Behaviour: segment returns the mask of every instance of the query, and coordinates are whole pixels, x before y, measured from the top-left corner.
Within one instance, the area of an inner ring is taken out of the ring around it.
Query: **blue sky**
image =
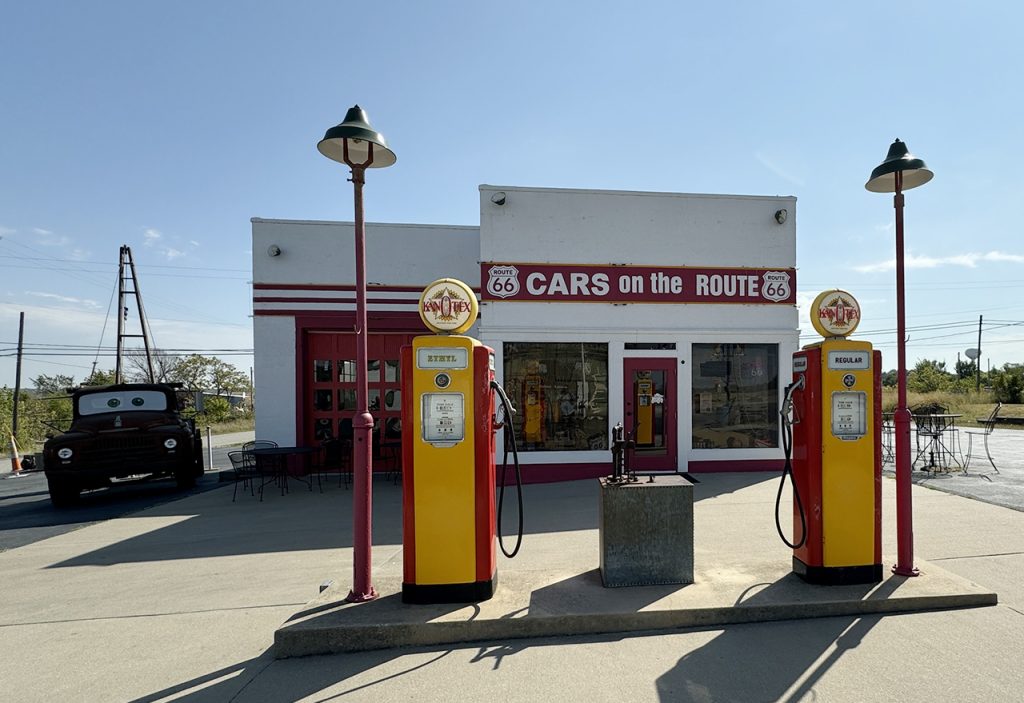
[[[365,205],[369,221],[478,224],[478,184],[797,196],[798,278],[801,302],[832,286],[852,291],[864,308],[859,336],[872,340],[895,367],[893,198],[865,191],[864,182],[897,136],[937,174],[906,197],[908,357],[956,361],[957,353],[976,345],[978,318],[984,314],[983,365],[1024,361],[1024,251],[1018,207],[1024,184],[1018,164],[1024,147],[1020,83],[1024,60],[1019,34],[1024,12],[1017,3],[906,3],[455,2],[4,2],[0,42],[0,384],[13,385],[18,311],[26,312],[26,379],[41,373],[89,374],[114,288],[119,245],[131,245],[156,345],[202,352],[251,349],[250,217],[351,220],[351,190],[345,169],[319,155],[314,145],[353,103],[360,103],[399,156],[396,166],[369,174]],[[246,352],[224,351],[224,358],[246,370],[252,363]],[[56,356],[62,345],[82,345],[82,356]],[[114,321],[109,319],[102,344],[115,345]]]

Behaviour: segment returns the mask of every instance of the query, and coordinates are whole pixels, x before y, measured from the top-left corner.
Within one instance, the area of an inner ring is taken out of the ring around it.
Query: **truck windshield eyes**
[[[145,402],[144,398],[139,397],[133,397],[131,403],[132,401],[132,405],[137,406],[135,407],[142,406]]]
[[[120,400],[116,398],[112,398],[108,400],[107,405],[112,408],[117,408],[120,404]]]

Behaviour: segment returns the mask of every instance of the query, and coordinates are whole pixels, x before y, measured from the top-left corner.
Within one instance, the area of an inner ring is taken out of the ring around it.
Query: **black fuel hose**
[[[503,388],[497,382],[492,381],[490,386],[497,391],[504,410],[504,424],[506,432],[505,436],[500,488],[497,509],[497,535],[500,549],[507,558],[514,558],[522,545],[524,520],[523,513],[523,498],[521,472],[514,428],[512,421],[512,417],[515,412]],[[501,532],[504,498],[508,465],[509,445],[511,445],[514,463],[518,505],[518,528],[515,546],[510,552],[506,549]]]
[[[792,424],[788,417],[788,411],[791,406],[792,394],[798,387],[802,387],[803,383],[802,379],[791,384],[786,388],[783,405],[780,411],[782,430],[782,436],[785,460],[783,472],[780,481],[775,504],[775,520],[777,531],[784,544],[791,549],[799,549],[806,543],[807,535],[807,526],[805,509],[801,499],[798,487],[793,476],[791,459],[793,435]],[[781,524],[780,511],[782,494],[787,474],[789,476],[793,489],[794,498],[800,518],[802,535],[799,543],[791,543],[784,534]]]

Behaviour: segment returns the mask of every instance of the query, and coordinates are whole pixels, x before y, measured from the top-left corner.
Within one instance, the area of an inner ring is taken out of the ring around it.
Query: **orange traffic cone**
[[[18,447],[13,433],[10,438],[12,453],[11,459],[12,471],[8,478],[14,478],[20,476],[22,470]]]

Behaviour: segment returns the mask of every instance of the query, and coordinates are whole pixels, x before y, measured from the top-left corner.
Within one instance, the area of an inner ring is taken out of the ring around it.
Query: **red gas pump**
[[[823,584],[875,583],[881,581],[881,452],[880,448],[881,406],[881,353],[872,349],[870,343],[845,339],[856,325],[849,324],[853,313],[859,320],[859,307],[851,295],[842,291],[826,291],[812,304],[812,319],[819,331],[830,336],[819,343],[810,345],[793,355],[793,384],[786,390],[791,402],[792,416],[784,432],[792,432],[792,477],[794,486],[793,529],[793,571],[808,582]],[[840,328],[819,321],[828,319],[840,314],[848,324]]]

